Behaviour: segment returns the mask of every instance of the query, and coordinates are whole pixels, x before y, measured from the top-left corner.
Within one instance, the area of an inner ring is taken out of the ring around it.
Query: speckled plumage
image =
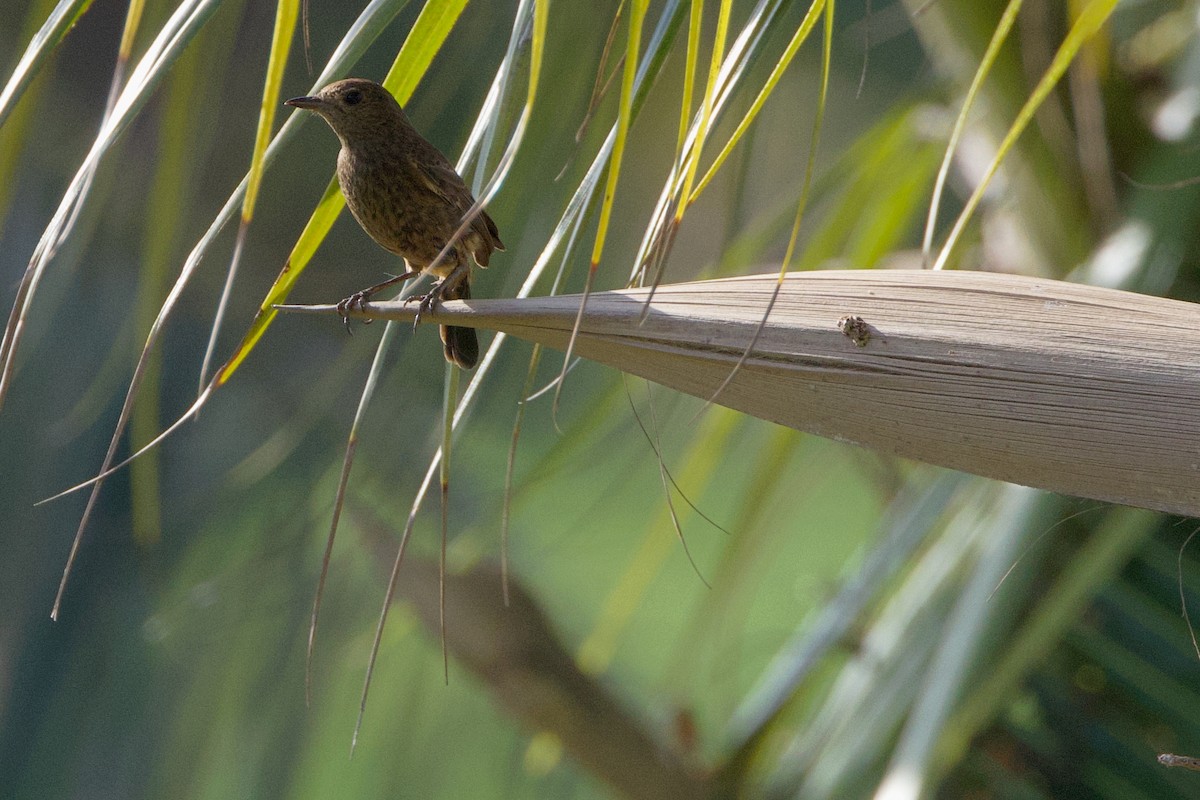
[[[465,299],[470,297],[470,263],[486,267],[494,250],[504,250],[495,223],[482,210],[442,262],[434,264],[439,253],[451,239],[475,200],[449,160],[413,128],[399,104],[383,86],[368,80],[350,78],[330,84],[314,96],[287,100],[288,105],[310,109],[323,117],[339,137],[342,146],[337,161],[337,178],[353,215],[365,231],[382,247],[404,258],[411,272],[429,272],[441,278],[424,301],[428,306],[442,299]],[[469,370],[478,359],[478,342],[473,328],[440,327],[447,359]],[[360,304],[387,282],[343,300],[343,306]]]

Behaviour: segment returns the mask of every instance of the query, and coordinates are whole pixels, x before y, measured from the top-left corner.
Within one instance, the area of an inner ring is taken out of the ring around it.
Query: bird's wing
[[[416,172],[419,180],[428,190],[442,198],[447,204],[464,211],[472,205],[471,195],[463,180],[448,162],[440,163],[429,161],[410,161]]]
[[[481,211],[477,222],[482,222],[487,232],[487,236],[490,240],[491,245],[497,250],[503,251],[506,248],[500,239],[498,229],[494,222],[485,211]]]
[[[450,205],[458,210],[460,214],[465,214],[475,202],[465,183],[447,160],[436,161],[414,162],[421,181],[425,187],[442,198]],[[471,223],[471,229],[482,237],[493,249],[504,250],[496,225],[482,209]],[[486,266],[487,254],[482,255],[481,265]]]

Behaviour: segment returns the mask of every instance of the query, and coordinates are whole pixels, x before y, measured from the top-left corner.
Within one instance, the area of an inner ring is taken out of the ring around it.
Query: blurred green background
[[[78,223],[41,282],[0,425],[0,798],[571,797],[1200,797],[1200,775],[1157,766],[1157,752],[1200,754],[1200,661],[1179,611],[1181,595],[1200,602],[1200,564],[1181,547],[1193,523],[990,483],[811,437],[701,404],[584,362],[568,376],[556,429],[547,395],[527,404],[516,462],[509,555],[517,600],[506,613],[495,577],[507,455],[531,348],[509,342],[454,450],[448,547],[451,656],[446,686],[430,584],[440,528],[436,490],[424,506],[383,643],[355,755],[348,758],[368,656],[395,546],[440,434],[444,368],[434,330],[401,331],[362,431],[315,648],[313,704],[305,705],[305,652],[310,612],[348,431],[382,325],[345,330],[337,319],[281,316],[249,360],[198,417],[135,470],[121,471],[104,487],[56,624],[48,616],[84,496],[34,508],[34,502],[92,474],[101,462],[147,327],[189,252],[248,168],[275,12],[272,5],[225,0],[103,162]],[[1028,130],[956,256],[959,265],[1086,280],[1189,299],[1196,296],[1198,187],[1166,185],[1200,174],[1195,121],[1200,79],[1196,2],[1123,3]],[[1000,2],[837,4],[828,102],[797,262],[883,268],[914,257],[945,139],[1002,8]],[[617,114],[614,84],[576,145],[618,2],[552,4],[537,104],[511,174],[489,208],[509,249],[474,279],[478,297],[513,296],[542,250]],[[126,8],[101,2],[81,16],[0,130],[0,286],[6,303],[100,124]],[[803,47],[745,140],[683,221],[665,280],[778,270],[800,190],[818,100],[820,41]],[[217,354],[228,355],[249,323],[333,173],[336,138],[312,119],[268,170]],[[509,40],[517,2],[470,2],[406,107],[413,122],[454,160],[464,143]],[[687,21],[663,44],[666,60],[633,125],[598,287],[622,287],[675,154]],[[952,172],[943,232],[979,174],[979,155],[1002,136],[1072,22],[1062,3],[1027,2],[970,125],[967,151]],[[236,229],[229,224],[183,295],[134,416],[139,443],[190,407]],[[400,268],[343,213],[291,297],[296,302],[332,302]],[[705,150],[705,165],[735,129],[808,7],[780,2]],[[11,71],[53,3],[0,0],[0,60]],[[362,9],[310,0],[310,56],[318,71]],[[349,74],[382,79],[423,4],[407,3]],[[661,434],[664,460],[688,498],[725,533],[674,496],[695,571],[672,528],[657,458],[630,407]],[[313,78],[298,36],[284,77],[283,98],[309,92]],[[581,289],[596,224],[587,217],[563,291]],[[149,0],[133,61],[175,7]],[[652,750],[679,779],[659,786],[637,759]],[[702,28],[701,89],[719,11],[708,2]],[[528,690],[496,678],[512,667],[549,711],[531,719]],[[620,69],[629,11],[624,11],[604,74]],[[731,40],[758,5],[732,3]],[[535,386],[558,374],[560,355],[545,355]],[[516,652],[474,661],[463,653],[486,646]],[[669,4],[651,3],[644,42]],[[500,113],[514,118],[524,89]]]

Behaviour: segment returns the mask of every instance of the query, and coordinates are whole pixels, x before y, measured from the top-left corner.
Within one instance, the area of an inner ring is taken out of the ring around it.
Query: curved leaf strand
[[[732,4],[731,0],[723,0],[718,15],[717,28],[712,51],[708,81],[702,103],[700,117],[685,174],[681,197],[689,197],[697,174],[701,155],[716,108],[716,98],[723,61],[725,42],[728,30]],[[684,204],[680,204],[674,215],[674,223],[678,225],[685,210]]]
[[[932,262],[931,248],[933,236],[942,196],[954,155],[967,123],[969,111],[973,106],[984,81],[995,64],[1000,48],[1007,39],[1023,0],[1010,0],[997,25],[956,118],[934,186],[922,242],[922,255],[924,263],[928,268]]]
[[[630,13],[628,41],[625,56],[616,132],[600,214],[596,237],[575,328],[567,345],[562,364],[559,383],[556,387],[552,405],[552,415],[557,426],[557,412],[566,370],[571,358],[576,335],[586,307],[588,295],[601,259],[610,221],[632,114],[635,79],[637,74],[642,30],[648,9],[648,0],[632,0]]]
[[[691,4],[683,85],[682,90],[680,122],[674,161],[679,162],[682,156],[692,113],[691,108],[698,61],[703,11],[703,0],[692,0]]]
[[[4,124],[17,102],[52,51],[64,38],[78,20],[91,6],[93,0],[61,0],[33,38],[0,94],[0,127]]]
[[[373,359],[349,432],[338,482],[331,519],[312,607],[306,649],[305,679],[307,704],[311,706],[313,687],[313,663],[316,636],[324,591],[331,563],[333,549],[346,496],[350,474],[354,463],[362,420],[382,374],[384,361],[401,327],[390,321],[385,327]],[[411,295],[418,284],[417,280],[404,283],[399,299],[404,299]]]
[[[689,205],[695,201],[707,186],[759,114],[768,98],[777,86],[783,74],[790,65],[802,44],[806,41],[825,7],[825,0],[813,0],[801,23],[753,102],[737,127],[704,175],[686,199]]]
[[[1020,111],[1001,143],[993,160],[965,205],[932,267],[936,270],[944,268],[954,247],[982,199],[983,195],[999,168],[1000,164],[1028,125],[1037,110],[1053,90],[1084,43],[1097,33],[1110,17],[1119,0],[1092,0],[1081,12],[1041,79]]]
[[[795,253],[800,229],[812,187],[816,156],[827,100],[830,71],[833,35],[834,1],[830,0],[825,10],[824,44],[822,56],[822,68],[818,101],[800,195],[788,244],[775,287],[760,322],[748,344],[729,374],[697,414],[701,413],[719,397],[751,355],[763,332],[778,298]]]
[[[576,218],[586,209],[598,186],[600,175],[612,150],[617,130],[614,125],[580,185],[568,203],[566,210],[516,295],[519,298],[528,297],[542,276],[559,245]],[[442,453],[440,448],[432,458],[424,479],[414,498],[407,524],[401,538],[380,617],[364,684],[362,701],[354,738],[356,742],[387,615],[406,545],[416,518],[439,466]],[[665,60],[666,49],[681,20],[679,0],[668,0],[636,75],[634,113]],[[499,332],[493,339],[480,363],[476,368],[455,412],[452,424],[456,429],[473,408],[475,400],[507,336]],[[540,65],[546,27],[547,8],[542,2],[536,5],[531,64],[531,82]]]
[[[591,95],[580,126],[576,130],[575,139],[576,145],[580,143],[602,99],[607,93],[616,74],[616,68],[606,80],[605,74],[623,13],[626,0],[620,0],[604,43],[598,65]],[[619,58],[618,64],[622,63]]]
[[[93,487],[93,499],[89,500],[79,524],[52,615],[56,619],[71,564],[103,480],[145,452],[158,445],[198,413],[220,383],[215,379],[187,411],[155,438],[116,466],[111,465],[145,375],[150,354],[161,335],[165,324],[208,248],[235,212],[247,188],[249,178],[244,178],[190,254],[150,329],[129,385],[108,451],[96,476],[42,501],[47,502],[89,486]],[[375,0],[359,17],[336,49],[321,81],[359,56],[399,11],[405,0]],[[131,77],[110,126],[117,124],[132,108],[145,102],[145,79],[142,66],[163,49],[158,47],[161,34]],[[293,117],[278,133],[263,159],[268,165],[278,148],[289,139],[298,125]],[[136,86],[144,90],[126,104],[125,98]],[[10,357],[0,347],[0,367]],[[88,158],[103,148],[98,140]],[[146,68],[151,77],[156,74],[152,68]],[[5,346],[9,347],[9,337],[6,331]],[[176,47],[181,46],[177,36],[174,41]],[[209,15],[214,9],[203,6]]]
[[[214,317],[199,376],[199,391],[204,391],[211,364],[238,271],[249,226],[252,220],[264,169],[264,158],[279,105],[283,75],[299,14],[299,0],[279,0],[274,27],[258,121],[239,226],[234,247],[223,288]]]
[[[505,179],[524,136],[536,97],[543,56],[548,16],[548,1],[521,0],[513,30],[513,43],[522,42],[531,25],[530,44],[530,71],[525,105],[496,171],[473,207],[467,213],[447,248],[464,233],[470,222]],[[381,609],[364,679],[359,712],[352,738],[352,752],[356,745],[365,712],[368,694],[399,572],[416,517],[434,476],[442,464],[444,447],[438,447],[414,500],[396,555]],[[455,407],[448,391],[444,404],[445,414],[443,441],[448,441],[467,413],[506,336],[499,334],[493,340],[471,379],[461,401]],[[373,384],[382,370],[382,358],[377,356],[360,402],[360,414],[356,418],[355,425],[373,394]],[[494,120],[499,108],[499,85],[497,81],[495,103],[487,104],[488,113]],[[501,64],[500,71],[515,61],[515,44],[509,48],[509,57]],[[471,148],[467,147],[456,168],[463,172]],[[442,472],[443,486],[448,487],[449,473]],[[453,392],[457,398],[457,376],[453,376]],[[378,353],[384,352],[385,345],[382,341]],[[445,256],[445,248],[438,258]],[[483,130],[477,123],[476,130]]]
[[[699,125],[701,113],[697,112],[685,142],[683,160],[677,161],[669,174],[635,258],[628,285],[637,285],[642,282],[648,265],[656,267],[654,283],[660,279],[661,265],[668,254],[664,242],[673,238],[674,232],[668,229],[674,217],[681,196],[685,169],[690,160],[690,154],[699,138]],[[782,0],[760,0],[740,33],[731,46],[718,75],[718,89],[712,112],[714,119],[723,108],[743,74],[762,37],[770,28],[784,4]]]
[[[119,46],[117,61],[112,76],[101,123],[101,129],[112,115],[127,71],[133,44],[144,10],[144,0],[132,0],[128,9]],[[47,253],[46,260],[52,259],[73,230],[90,192],[100,162],[95,161],[86,175],[74,200],[70,214],[59,232],[57,240]]]
[[[89,177],[95,166],[148,100],[152,91],[161,81],[169,67],[216,9],[221,0],[192,0],[181,4],[167,22],[131,75],[129,83],[120,96],[110,118],[106,120],[84,161],[71,182],[50,222],[40,238],[20,283],[0,346],[0,408],[10,386],[16,355],[36,289],[75,207],[75,201],[90,182]]]

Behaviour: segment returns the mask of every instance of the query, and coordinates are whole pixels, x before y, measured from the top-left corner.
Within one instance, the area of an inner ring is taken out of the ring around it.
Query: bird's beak
[[[285,100],[284,105],[311,110],[315,110],[325,105],[325,101],[321,98],[317,96],[304,96]]]

